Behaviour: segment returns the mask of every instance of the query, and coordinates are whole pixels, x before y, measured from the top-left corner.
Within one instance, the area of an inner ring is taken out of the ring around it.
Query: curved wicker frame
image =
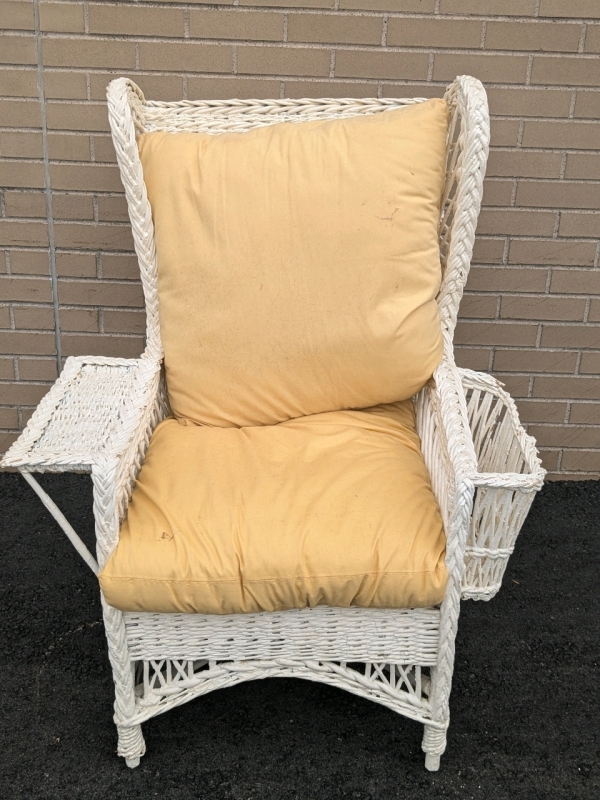
[[[471,257],[488,149],[489,123],[485,93],[478,80],[462,75],[445,92],[451,113],[447,142],[447,174],[440,219],[440,245],[443,279],[438,299],[445,343],[443,360],[428,385],[415,398],[422,449],[442,513],[447,539],[448,588],[441,607],[422,609],[348,609],[324,607],[283,612],[227,616],[123,613],[101,601],[115,686],[115,720],[118,731],[118,752],[134,767],[145,750],[141,722],[204,693],[245,680],[275,676],[293,676],[330,683],[380,703],[424,724],[423,746],[428,770],[436,770],[445,747],[455,641],[461,596],[488,600],[498,589],[517,534],[544,475],[532,440],[521,428],[514,404],[492,377],[455,368],[451,341]],[[152,218],[135,137],[146,130],[240,131],[281,121],[298,121],[378,113],[424,99],[239,100],[171,103],[147,102],[137,85],[122,77],[108,86],[109,119],[128,205],[146,304],[148,341],[141,359],[70,358],[60,377],[2,463],[19,468],[94,571],[103,566],[118,542],[119,531],[153,429],[169,412],[161,366],[163,354],[160,338],[156,258]],[[98,564],[30,472],[88,470],[93,480]]]

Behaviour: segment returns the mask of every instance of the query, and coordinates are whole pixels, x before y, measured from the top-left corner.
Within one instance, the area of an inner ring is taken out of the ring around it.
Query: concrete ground
[[[112,721],[112,686],[95,579],[19,475],[0,474],[1,553],[0,606],[1,689],[0,694],[0,799],[97,800],[156,798],[163,800],[299,800],[376,799],[593,800],[600,798],[600,702],[598,661],[600,637],[600,482],[550,484],[538,495],[510,563],[501,593],[490,603],[464,602],[459,628],[448,746],[439,773],[426,773],[420,746],[422,727],[376,704],[324,685],[289,679],[251,682],[210,694],[144,724],[148,751],[139,768],[130,771],[116,754],[116,736]],[[92,542],[91,483],[87,475],[46,476],[43,481],[75,527]]]

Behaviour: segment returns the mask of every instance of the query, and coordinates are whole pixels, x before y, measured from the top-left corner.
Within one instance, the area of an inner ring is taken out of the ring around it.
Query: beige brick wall
[[[600,474],[600,0],[214,0],[209,4],[190,2],[62,2],[0,1],[0,359],[0,451],[13,440],[57,374],[57,344],[61,359],[73,354],[139,355],[143,345],[144,314],[125,205],[110,139],[104,100],[106,83],[115,75],[129,74],[153,99],[236,97],[369,96],[437,96],[458,73],[480,77],[488,89],[492,120],[492,146],[473,266],[457,332],[457,362],[496,374],[516,397],[523,420],[538,440],[550,477],[589,478]]]

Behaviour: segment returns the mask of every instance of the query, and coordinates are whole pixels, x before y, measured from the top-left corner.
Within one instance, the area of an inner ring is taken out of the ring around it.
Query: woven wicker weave
[[[451,113],[447,144],[447,177],[439,226],[443,279],[438,299],[445,343],[443,360],[429,384],[414,398],[423,452],[443,518],[447,539],[448,588],[441,607],[422,609],[348,609],[324,607],[284,612],[226,616],[137,613],[122,613],[101,601],[115,686],[115,720],[118,731],[118,751],[133,768],[145,751],[140,722],[201,694],[245,680],[275,676],[293,676],[328,683],[383,704],[424,724],[425,767],[436,770],[445,747],[460,598],[489,599],[498,589],[517,534],[544,476],[532,439],[522,431],[513,401],[490,376],[455,368],[452,342],[458,309],[470,263],[488,150],[489,123],[485,93],[479,81],[462,75],[445,92]],[[6,455],[2,465],[19,468],[95,573],[105,564],[118,541],[119,531],[153,429],[169,412],[161,365],[163,356],[158,317],[157,276],[153,224],[136,143],[139,132],[153,130],[222,132],[293,121],[379,113],[423,99],[242,100],[168,103],[146,102],[139,88],[123,77],[109,84],[108,105],[113,139],[127,199],[147,310],[147,347],[141,359],[69,358],[58,381],[40,404],[22,435]],[[97,548],[97,562],[30,473],[34,472],[90,471],[93,479]]]

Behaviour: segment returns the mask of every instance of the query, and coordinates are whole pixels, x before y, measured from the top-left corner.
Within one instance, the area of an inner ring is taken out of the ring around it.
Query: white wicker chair
[[[452,341],[458,309],[470,263],[488,150],[489,122],[485,92],[478,80],[462,75],[445,93],[452,113],[447,142],[447,176],[440,223],[440,245],[444,275],[438,299],[445,342],[445,357],[427,386],[414,398],[423,453],[442,513],[447,539],[448,586],[441,607],[409,609],[316,608],[273,613],[221,616],[122,612],[101,601],[116,692],[115,719],[118,731],[118,751],[133,768],[145,751],[141,722],[214,689],[257,678],[292,676],[328,683],[380,703],[424,724],[425,766],[436,771],[446,743],[455,640],[461,598],[490,599],[497,591],[516,537],[544,475],[532,440],[521,428],[513,401],[491,376],[455,368]],[[169,103],[147,102],[137,85],[123,78],[111,82],[107,92],[110,124],[129,207],[147,310],[147,347],[140,359],[69,357],[59,379],[40,404],[20,438],[7,453],[2,465],[19,469],[96,574],[117,544],[120,527],[153,429],[169,412],[163,377],[153,225],[135,135],[148,130],[240,131],[285,120],[296,121],[378,113],[422,99],[241,100]],[[91,471],[94,490],[97,563],[31,472]]]

